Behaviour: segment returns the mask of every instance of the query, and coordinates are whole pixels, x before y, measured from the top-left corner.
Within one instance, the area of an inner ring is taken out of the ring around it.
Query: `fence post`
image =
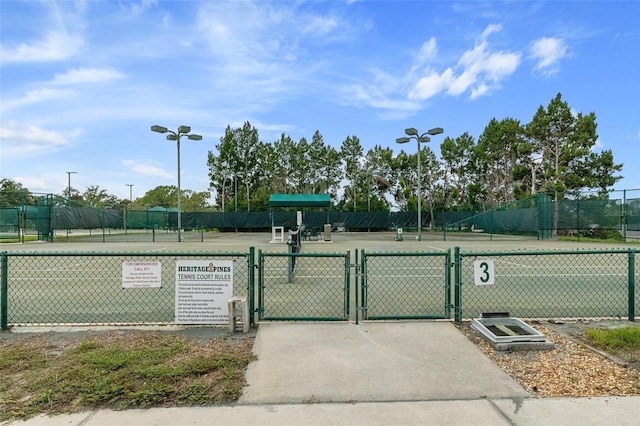
[[[345,320],[349,321],[350,309],[350,285],[351,257],[350,252],[351,251],[347,250],[345,258],[345,281],[346,281],[344,291],[344,297],[345,303],[343,309],[343,315]],[[357,254],[357,248],[356,251]]]
[[[628,256],[628,320],[634,323],[635,319],[635,255],[635,251],[630,249]]]
[[[288,245],[288,268],[287,266],[288,274],[288,284],[291,284],[293,280],[293,275],[295,264],[295,260],[292,256],[293,250],[293,244],[290,237],[287,243]]]
[[[258,306],[257,310],[258,316],[258,320],[262,319],[264,311],[263,310],[264,305],[263,296],[263,281],[264,265],[264,261],[261,248],[258,251]]]
[[[455,311],[454,318],[455,322],[460,322],[462,320],[461,293],[461,265],[460,248],[455,246],[454,251],[454,313]]]
[[[448,249],[445,258],[445,278],[446,298],[445,316],[449,319],[451,318],[451,270],[451,249]]]
[[[2,252],[0,259],[0,267],[1,271],[0,284],[0,328],[2,331],[6,331],[8,327],[8,315],[7,311],[8,307],[8,259],[7,252]]]
[[[358,249],[355,249],[355,263],[354,263],[356,270],[355,276],[354,291],[354,299],[355,313],[354,311],[355,319],[355,324],[358,325],[359,323],[359,310],[360,312],[358,292],[359,286],[362,283],[359,279],[362,273],[361,268],[359,262],[359,256]]]
[[[361,265],[360,272],[362,275],[362,279],[360,283],[360,305],[363,320],[366,320],[368,312],[367,310],[368,304],[368,299],[367,290],[368,284],[367,267],[365,249],[361,249]],[[358,288],[355,288],[356,292],[358,291]]]
[[[622,213],[622,218],[623,236],[623,240],[626,244],[627,240],[627,228],[628,222],[626,204],[627,203],[626,196],[626,188],[623,192]]]
[[[580,228],[580,194],[578,194],[576,201],[576,221],[577,231],[578,241],[580,241],[580,233],[581,235]]]
[[[250,325],[255,323],[254,322],[255,296],[255,270],[256,266],[255,261],[255,247],[251,246],[249,249],[248,264],[248,278],[247,295],[249,299],[249,321]]]

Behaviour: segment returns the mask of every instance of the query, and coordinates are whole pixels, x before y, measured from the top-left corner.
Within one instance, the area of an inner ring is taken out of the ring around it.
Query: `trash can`
[[[396,232],[395,241],[403,241],[403,234],[402,236],[403,231],[402,228],[396,228]]]
[[[324,224],[323,240],[326,241],[331,241],[331,224]]]

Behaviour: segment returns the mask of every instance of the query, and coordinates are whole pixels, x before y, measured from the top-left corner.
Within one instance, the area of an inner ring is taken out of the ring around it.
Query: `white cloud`
[[[457,96],[462,94],[469,89],[468,88],[474,84],[477,78],[476,72],[472,70],[466,70],[457,76],[452,73],[449,79],[449,86],[446,94]]]
[[[73,95],[75,91],[64,89],[57,89],[43,88],[40,89],[28,91],[24,97],[12,100],[2,100],[1,109],[4,113],[15,108],[47,101],[57,99],[67,98]]]
[[[490,35],[495,32],[498,32],[502,30],[502,25],[498,24],[491,24],[487,26],[487,27],[483,32],[481,36],[482,39],[485,39]]]
[[[440,74],[432,70],[427,76],[421,78],[416,84],[413,90],[409,94],[409,99],[428,99],[446,89],[452,90],[453,76],[453,72],[451,68],[449,68]]]
[[[508,52],[492,50],[486,38],[490,35],[501,30],[501,25],[491,24],[484,30],[479,40],[473,48],[464,52],[454,68],[449,67],[440,74],[433,69],[427,70],[425,76],[419,78],[415,85],[408,95],[410,99],[425,100],[430,98],[443,91],[452,96],[458,96],[469,91],[470,98],[473,99],[483,95],[498,87],[503,79],[514,73],[520,63],[521,52]]]
[[[559,70],[559,61],[567,56],[568,47],[562,39],[551,37],[544,37],[533,42],[530,49],[530,55],[536,62],[535,69],[545,75],[551,75],[557,73]]]
[[[388,111],[393,111],[393,113],[385,113],[379,117],[383,119],[395,119],[405,117],[419,109],[419,105],[410,99],[398,96],[397,93],[401,92],[401,86],[403,82],[388,74],[376,69],[372,71],[373,77],[371,82],[365,85],[361,84],[355,84],[343,88],[341,97],[343,98],[345,103],[359,106],[364,105]]]
[[[497,82],[510,75],[515,71],[520,62],[521,54],[519,53],[515,53],[493,52],[485,58],[483,58],[483,65],[482,70],[485,71],[489,79]]]
[[[123,165],[128,167],[137,174],[144,176],[159,177],[171,179],[173,175],[154,165],[146,163],[136,161],[132,160],[123,160],[122,163]]]
[[[357,103],[363,103],[375,108],[384,109],[389,109],[407,111],[414,111],[419,107],[413,102],[408,101],[405,99],[395,99],[390,95],[380,91],[377,91],[372,88],[365,88],[361,86],[354,86],[350,88],[349,92],[353,99],[351,99]]]
[[[331,59],[313,54],[318,47],[343,42],[357,32],[363,31],[366,26],[351,19],[346,19],[337,12],[316,12],[299,4],[290,2],[275,2],[271,3],[245,1],[241,2],[202,2],[197,15],[197,29],[207,44],[208,60],[216,64],[211,69],[211,80],[218,98],[234,104],[242,99],[242,108],[250,110],[262,109],[285,96],[303,91],[318,84],[317,72],[327,66]]]
[[[82,37],[78,35],[69,34],[64,31],[52,31],[46,35],[43,39],[30,44],[28,43],[23,43],[11,48],[0,46],[0,55],[4,63],[21,62],[35,62],[58,61],[66,59],[75,55],[81,48],[84,44]]]
[[[471,99],[475,99],[482,95],[486,93],[490,90],[490,87],[484,83],[480,83],[480,84],[472,89],[470,97]]]
[[[431,37],[428,41],[424,42],[418,54],[416,59],[417,65],[421,65],[428,64],[436,57],[437,53],[437,42],[435,37]]]
[[[113,69],[83,68],[79,68],[67,72],[63,74],[56,74],[52,83],[61,85],[100,82],[122,79],[124,75]]]
[[[78,130],[66,133],[67,134],[44,129],[34,125],[23,125],[15,121],[10,121],[6,126],[0,128],[0,143],[2,147],[2,155],[3,159],[24,157],[29,156],[41,156],[50,152],[68,145],[68,139],[79,134]]]
[[[134,2],[120,3],[119,5],[129,19],[136,18],[142,14],[149,9],[157,5],[158,4],[157,0],[142,0],[138,2]]]
[[[327,17],[313,16],[309,18],[309,19],[305,28],[304,29],[306,33],[320,35],[324,35],[333,33],[338,27],[341,23],[334,17]]]
[[[11,179],[22,184],[26,188],[33,192],[39,192],[44,193],[48,192],[53,193],[52,186],[52,180],[41,176],[36,177],[32,176],[16,176]]]

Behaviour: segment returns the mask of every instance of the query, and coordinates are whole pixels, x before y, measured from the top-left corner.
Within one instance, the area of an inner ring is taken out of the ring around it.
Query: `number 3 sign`
[[[475,285],[494,285],[494,260],[475,260],[474,263],[474,279]]]

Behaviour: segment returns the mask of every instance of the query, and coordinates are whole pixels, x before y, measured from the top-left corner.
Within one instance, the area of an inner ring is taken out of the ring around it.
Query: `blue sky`
[[[154,123],[173,129],[185,124],[204,137],[203,141],[181,140],[181,187],[197,191],[208,190],[207,152],[214,149],[228,124],[234,129],[248,121],[259,130],[261,141],[272,142],[285,132],[296,141],[319,130],[326,143],[338,148],[348,135],[358,136],[365,150],[379,144],[401,151],[395,141],[410,126],[423,132],[432,127],[444,127],[444,134],[432,138],[431,146],[437,154],[444,136],[456,137],[467,131],[477,139],[491,119],[514,118],[526,123],[559,92],[575,112],[595,112],[598,124],[598,150],[609,148],[624,166],[617,189],[640,188],[640,1],[469,1],[215,1],[0,1],[0,177],[16,180],[34,192],[64,193],[71,170],[71,186],[81,191],[94,184],[121,198],[137,197],[159,185],[177,185],[176,144],[149,130]]]

